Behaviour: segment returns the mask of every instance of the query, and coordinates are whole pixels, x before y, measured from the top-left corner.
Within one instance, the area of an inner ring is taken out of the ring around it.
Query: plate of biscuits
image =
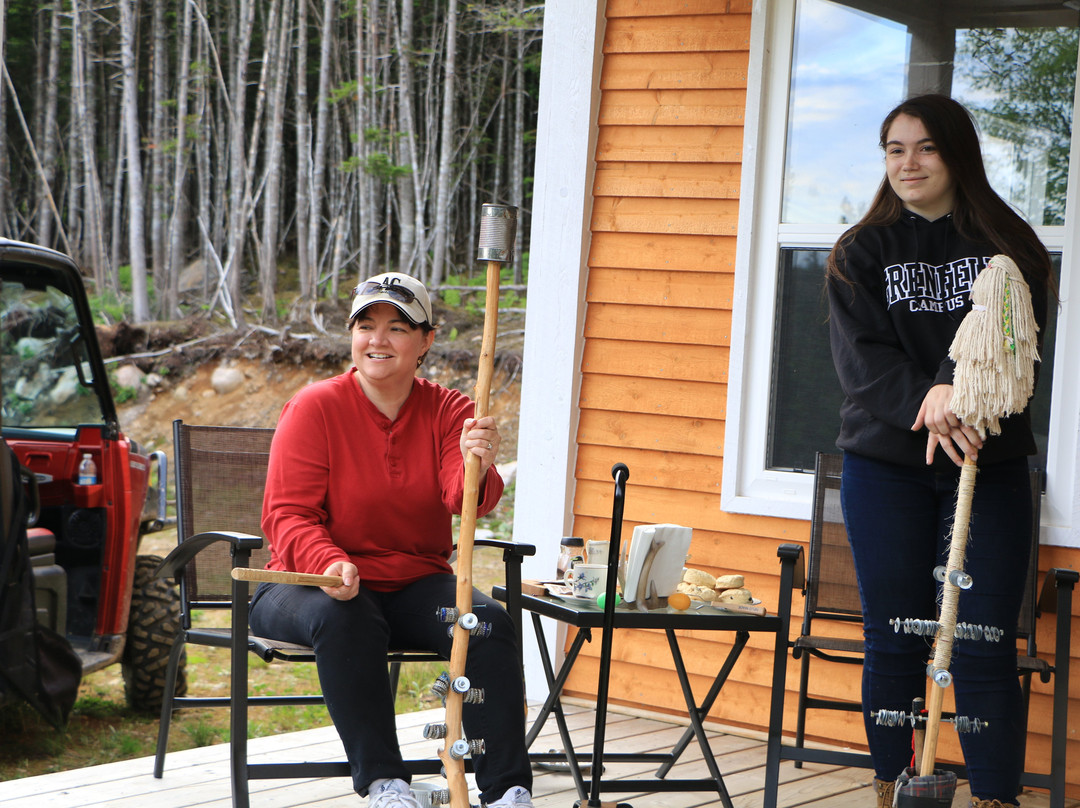
[[[716,577],[704,570],[689,568],[684,568],[681,582],[676,587],[677,591],[687,594],[693,600],[717,605],[728,604],[760,604],[760,599],[754,597],[752,593],[745,585],[744,575],[738,574],[727,574]]]

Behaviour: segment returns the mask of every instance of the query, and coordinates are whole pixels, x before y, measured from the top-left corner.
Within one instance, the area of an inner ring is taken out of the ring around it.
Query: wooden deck
[[[96,806],[122,808],[230,808],[228,745],[221,744],[169,754],[163,779],[153,779],[151,757],[0,783],[0,803],[7,808],[90,808]],[[813,806],[820,808],[856,808],[873,804],[869,771],[807,764],[801,770],[788,761],[781,764],[780,807]],[[764,780],[765,746],[763,739],[744,732],[710,728],[710,741],[736,808],[754,808],[761,805]],[[353,793],[345,777],[316,780],[264,780],[252,782],[251,808],[320,808],[367,804]],[[606,749],[612,752],[667,751],[681,735],[686,725],[667,720],[609,712]],[[341,759],[341,746],[333,727],[329,727],[251,740],[251,754],[267,759]],[[604,793],[604,799],[628,802],[636,807],[690,808],[720,804],[716,794],[700,792],[632,793]],[[537,808],[571,808],[577,797],[570,775],[536,769],[533,798]],[[404,754],[418,757],[436,749],[438,742],[422,739],[422,726],[441,719],[442,709],[399,715],[398,724]],[[592,742],[593,712],[587,707],[567,705],[568,721],[580,750]],[[708,777],[699,749],[693,743],[671,774],[675,777]],[[647,777],[651,764],[611,764],[605,777]],[[550,721],[532,749],[540,752],[559,747],[554,719]],[[1032,793],[1022,796],[1022,808],[1045,808],[1049,803],[1046,794]],[[969,792],[962,782],[953,805],[967,806]],[[1066,808],[1078,808],[1080,801],[1068,800]],[[433,783],[440,778],[422,778]]]

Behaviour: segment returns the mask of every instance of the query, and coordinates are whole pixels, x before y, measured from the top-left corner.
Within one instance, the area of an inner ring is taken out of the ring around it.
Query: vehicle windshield
[[[2,375],[2,418],[4,427],[73,427],[83,424],[102,423],[104,417],[100,403],[93,387],[93,375],[74,302],[66,292],[54,286],[27,285],[16,280],[5,279],[0,297],[0,371]]]

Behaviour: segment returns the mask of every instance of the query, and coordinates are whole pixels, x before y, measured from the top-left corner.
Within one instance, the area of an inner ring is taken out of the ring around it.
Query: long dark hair
[[[893,109],[882,122],[880,133],[880,147],[885,148],[890,127],[899,115],[908,115],[922,122],[955,183],[955,201],[952,215],[957,231],[968,240],[991,243],[998,253],[1009,255],[1030,279],[1050,289],[1054,286],[1049,255],[1030,225],[1011,208],[992,188],[986,175],[976,123],[967,109],[952,98],[937,93],[911,97]],[[837,242],[827,259],[827,275],[847,280],[838,266],[846,248],[861,228],[868,226],[887,226],[898,220],[903,211],[902,202],[893,190],[886,175],[879,187],[869,209],[862,219]]]

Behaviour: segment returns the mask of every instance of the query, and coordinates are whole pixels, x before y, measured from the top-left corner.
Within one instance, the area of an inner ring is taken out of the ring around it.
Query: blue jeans
[[[869,712],[879,710],[910,711],[914,697],[927,695],[928,681],[926,666],[931,656],[932,638],[898,632],[888,623],[893,617],[936,620],[940,586],[931,575],[935,566],[946,564],[959,472],[907,467],[845,453],[840,499],[853,553],[863,609],[865,643],[862,700],[868,742],[878,779],[894,780],[912,760],[912,732],[909,724],[894,728],[878,727]],[[978,733],[962,733],[960,737],[973,795],[1015,804],[1023,765],[1024,710],[1016,666],[1017,626],[1030,547],[1032,511],[1026,457],[978,468],[965,568],[974,581],[971,589],[960,593],[957,621],[996,627],[1004,632],[1000,642],[956,640],[951,666],[957,714],[990,723]]]
[[[326,706],[345,747],[357,793],[364,796],[373,780],[386,777],[410,781],[398,744],[386,655],[390,647],[433,651],[448,659],[452,644],[446,625],[436,619],[437,608],[455,605],[457,580],[452,574],[431,575],[395,592],[376,592],[361,586],[357,597],[349,601],[336,601],[315,587],[260,583],[251,603],[250,626],[257,635],[312,646]],[[525,742],[524,688],[513,624],[505,610],[495,601],[473,589],[474,612],[481,621],[492,624],[491,636],[471,638],[465,671],[473,686],[485,689],[485,704],[463,706],[463,734],[470,739],[485,739],[487,752],[474,760],[476,779],[484,802],[495,800],[514,785],[531,789],[532,777]]]

